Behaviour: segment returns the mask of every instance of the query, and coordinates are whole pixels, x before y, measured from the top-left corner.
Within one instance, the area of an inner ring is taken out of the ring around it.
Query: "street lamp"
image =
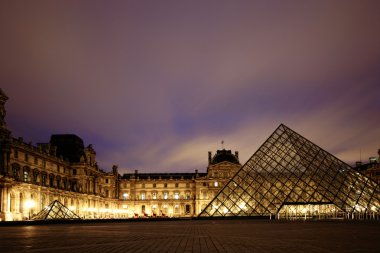
[[[29,201],[28,199],[25,203],[25,207],[28,211],[29,218],[28,218],[30,221],[30,213],[31,209],[35,206],[35,201],[31,199]]]

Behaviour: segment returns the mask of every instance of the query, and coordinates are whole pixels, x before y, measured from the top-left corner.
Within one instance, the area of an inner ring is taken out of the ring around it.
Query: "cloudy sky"
[[[207,164],[207,152],[219,150],[223,139],[225,148],[239,151],[241,162],[245,162],[277,127],[281,122],[349,164],[377,155],[380,141],[380,1],[295,1],[210,1],[206,0],[198,1],[94,1],[0,1],[0,86],[9,97],[6,120],[15,137],[22,136],[26,142],[48,142],[52,133],[74,133],[83,138],[86,145],[94,144],[99,165],[107,171],[117,163],[122,173],[137,169],[141,172],[192,172],[196,169],[205,171]]]

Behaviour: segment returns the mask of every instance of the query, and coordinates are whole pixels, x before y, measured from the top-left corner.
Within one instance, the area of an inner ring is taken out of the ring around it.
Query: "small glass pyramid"
[[[198,217],[252,216],[297,217],[323,218],[346,217],[361,215],[380,215],[380,187],[377,183],[361,174],[340,160],[306,139],[281,123],[275,131],[242,167],[206,207]]]
[[[54,219],[58,220],[67,219],[81,219],[81,218],[57,200],[55,200],[33,217],[32,216],[32,220],[50,220]]]

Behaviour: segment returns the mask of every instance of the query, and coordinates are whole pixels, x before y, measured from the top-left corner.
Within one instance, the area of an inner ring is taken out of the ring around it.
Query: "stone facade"
[[[361,161],[356,163],[356,165],[355,169],[363,174],[368,177],[372,179],[378,183],[379,185],[380,183],[380,149],[378,149],[378,157],[371,157],[369,158],[369,162],[364,164]]]
[[[5,221],[29,219],[55,200],[59,201],[82,218],[120,218],[165,216],[174,217],[191,217],[199,214],[206,205],[241,166],[238,157],[238,153],[233,154],[228,150],[218,150],[214,157],[209,151],[209,162],[206,173],[152,173],[135,173],[119,175],[117,166],[113,166],[111,173],[100,169],[96,162],[96,153],[92,145],[84,146],[82,140],[74,135],[53,135],[49,143],[40,143],[36,145],[24,142],[22,138],[14,138],[8,129],[5,120],[5,103],[8,98],[0,88],[0,220]]]
[[[121,203],[120,209],[123,210],[123,217],[154,217],[158,216],[177,217],[192,217],[198,215],[215,196],[218,192],[238,170],[241,166],[238,160],[238,153],[232,154],[230,150],[219,150],[212,158],[209,152],[209,161],[207,173],[198,173],[198,170],[193,173],[145,173],[141,174],[136,171],[132,174],[124,174],[120,181],[120,195],[119,199]]]

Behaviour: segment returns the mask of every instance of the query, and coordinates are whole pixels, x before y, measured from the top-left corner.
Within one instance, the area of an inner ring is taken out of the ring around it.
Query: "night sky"
[[[74,133],[83,138],[86,145],[93,144],[100,167],[107,171],[117,163],[122,174],[137,169],[141,172],[192,172],[196,169],[205,172],[207,165],[207,152],[221,149],[223,139],[225,148],[240,151],[240,159],[243,164],[282,122],[286,125],[331,153],[351,165],[361,157],[365,163],[369,156],[376,156],[380,143],[380,1],[282,1],[194,1],[93,1],[0,1],[0,86],[10,98],[6,105],[8,126],[15,137],[22,136],[26,142],[48,142],[52,133]]]

